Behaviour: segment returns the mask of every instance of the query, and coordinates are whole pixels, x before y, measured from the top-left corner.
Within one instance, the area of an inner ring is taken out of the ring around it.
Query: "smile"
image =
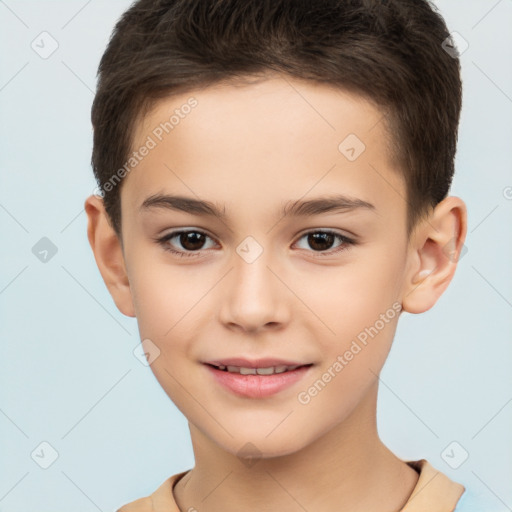
[[[222,371],[226,371],[232,373],[238,373],[244,375],[270,375],[278,373],[282,373],[288,371],[292,371],[302,366],[298,365],[292,366],[281,365],[272,367],[258,368],[253,368],[245,367],[218,365],[217,368]]]
[[[271,396],[284,390],[292,386],[302,379],[310,370],[313,364],[302,365],[298,366],[286,366],[284,365],[272,367],[251,368],[245,367],[204,364],[214,378],[216,383],[220,384],[222,387],[239,396],[249,398],[263,398]]]

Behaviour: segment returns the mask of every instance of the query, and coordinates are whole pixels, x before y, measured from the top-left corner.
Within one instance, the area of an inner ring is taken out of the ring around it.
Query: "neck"
[[[309,511],[324,512],[350,511],[355,512],[394,512],[402,508],[411,494],[418,480],[417,472],[394,455],[379,439],[376,424],[377,383],[357,408],[345,421],[296,452],[276,457],[256,459],[252,464],[245,464],[234,454],[226,452],[194,426],[189,423],[196,462],[196,466],[176,484],[173,493],[181,511],[198,509],[202,512],[228,512],[235,511],[254,512],[268,509],[288,511],[304,509]]]

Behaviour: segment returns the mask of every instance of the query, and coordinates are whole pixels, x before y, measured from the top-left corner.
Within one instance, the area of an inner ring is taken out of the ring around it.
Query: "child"
[[[403,461],[380,441],[375,420],[379,375],[388,355],[401,312],[422,313],[433,306],[452,280],[467,231],[466,203],[448,194],[452,178],[462,93],[458,55],[444,50],[450,35],[442,18],[426,0],[139,0],[121,17],[100,63],[98,87],[92,110],[94,141],[92,163],[101,193],[87,198],[88,235],[100,272],[120,312],[137,319],[145,356],[161,386],[188,419],[196,464],[189,470],[169,477],[152,495],[121,507],[121,512],[306,510],[312,512],[440,512],[477,510],[469,492],[424,460]]]

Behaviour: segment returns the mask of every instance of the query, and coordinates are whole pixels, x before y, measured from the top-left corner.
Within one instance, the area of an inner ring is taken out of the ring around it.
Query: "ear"
[[[465,249],[464,243],[467,231],[467,212],[465,203],[459,197],[449,196],[439,203],[427,219],[421,221],[419,226],[411,236],[409,247],[409,268],[406,279],[402,301],[402,310],[415,314],[425,312],[433,306],[447,287],[454,275],[462,250]]]
[[[104,281],[118,309],[126,316],[135,317],[135,313],[131,293],[121,242],[111,224],[105,209],[103,201],[99,196],[91,195],[86,199],[84,206],[88,219],[88,238],[98,267]]]

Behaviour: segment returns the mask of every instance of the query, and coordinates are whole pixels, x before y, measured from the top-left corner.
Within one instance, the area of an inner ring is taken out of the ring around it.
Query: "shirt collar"
[[[452,512],[465,489],[463,485],[453,481],[444,474],[436,469],[425,459],[405,462],[419,473],[419,479],[408,500],[400,512],[448,512]],[[152,505],[151,512],[180,512],[173,496],[173,487],[189,470],[174,475],[169,478],[150,496]]]

